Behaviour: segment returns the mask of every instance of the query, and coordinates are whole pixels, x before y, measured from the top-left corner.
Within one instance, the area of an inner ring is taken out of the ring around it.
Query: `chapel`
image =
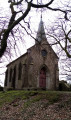
[[[5,81],[4,85],[5,89],[11,89],[9,88],[16,89],[40,89],[53,90],[57,90],[59,87],[59,75],[58,62],[59,58],[58,57],[48,42],[48,40],[47,40],[44,28],[44,25],[42,20],[41,18],[39,25],[36,37],[36,40],[35,45],[34,45],[28,49],[27,48],[27,52],[18,58],[7,65],[7,68],[5,76]]]

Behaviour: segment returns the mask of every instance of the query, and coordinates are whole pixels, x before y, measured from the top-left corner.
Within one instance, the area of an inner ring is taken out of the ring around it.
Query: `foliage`
[[[70,85],[70,92],[71,90],[71,83]]]
[[[0,87],[0,91],[3,91],[3,87],[1,85]]]
[[[68,82],[64,81],[60,81],[59,86],[59,90],[62,91],[69,91],[70,89],[70,85],[66,83]]]

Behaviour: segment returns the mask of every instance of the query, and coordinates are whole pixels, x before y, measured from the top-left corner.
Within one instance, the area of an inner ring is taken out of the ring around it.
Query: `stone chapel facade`
[[[35,45],[28,49],[27,52],[20,57],[9,64],[7,65],[7,69],[5,77],[5,85],[4,85],[6,89],[12,88],[15,89],[41,89],[39,88],[50,90],[57,90],[59,86],[59,78],[58,61],[58,57],[49,44],[46,38],[45,32],[44,29],[43,21],[41,19],[39,26],[36,38],[36,42]]]

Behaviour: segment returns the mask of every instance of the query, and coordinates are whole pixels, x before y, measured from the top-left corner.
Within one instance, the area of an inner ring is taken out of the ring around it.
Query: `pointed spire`
[[[44,27],[42,19],[42,13],[41,15],[41,19],[39,25],[37,34],[36,38],[38,41],[39,42],[43,41],[41,40],[46,40],[46,37]]]

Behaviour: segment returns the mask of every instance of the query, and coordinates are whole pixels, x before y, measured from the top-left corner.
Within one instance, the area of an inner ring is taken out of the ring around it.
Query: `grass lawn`
[[[30,103],[38,101],[42,99],[46,99],[50,102],[48,103],[51,104],[59,100],[61,94],[65,92],[53,91],[29,91],[19,90],[15,90],[13,91],[0,92],[0,106],[1,106],[6,103],[9,103],[13,101],[18,98],[21,99],[28,99],[28,102],[24,105],[27,106],[30,104]],[[30,100],[29,100],[31,97],[33,98]],[[35,96],[33,97],[31,96]]]

